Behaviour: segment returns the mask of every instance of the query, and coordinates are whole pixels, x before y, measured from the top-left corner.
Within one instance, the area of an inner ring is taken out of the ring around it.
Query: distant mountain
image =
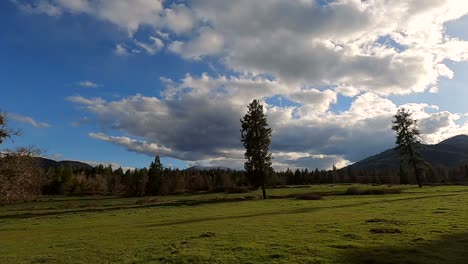
[[[226,167],[214,166],[193,166],[183,170],[186,171],[200,171],[217,170],[233,170],[231,169]]]
[[[419,151],[424,159],[433,166],[441,165],[447,167],[454,167],[464,163],[468,163],[468,136],[464,135],[460,135],[445,140],[435,145],[431,145],[419,144]],[[397,156],[397,152],[393,149],[389,149],[379,154],[372,156],[350,165],[351,169],[355,171],[364,170],[374,170],[397,169],[399,168],[399,160]]]
[[[59,168],[60,167],[72,167],[78,169],[92,170],[94,167],[88,164],[82,162],[76,161],[67,161],[69,160],[61,161],[57,161],[45,158],[39,157],[37,157],[38,162],[42,168],[47,169],[51,167],[55,169]]]

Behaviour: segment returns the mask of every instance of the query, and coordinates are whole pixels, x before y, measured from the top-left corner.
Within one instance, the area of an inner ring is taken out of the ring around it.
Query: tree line
[[[124,171],[122,168],[114,169],[110,166],[99,165],[92,169],[77,169],[70,167],[65,167],[42,169],[36,171],[41,184],[40,193],[47,195],[109,195],[142,196],[165,195],[200,192],[225,192],[230,193],[250,191],[257,188],[244,171],[218,168],[206,170],[184,170],[162,167],[158,155],[148,168],[144,168]],[[281,171],[272,171],[268,176],[265,182],[266,188],[296,185],[331,184],[355,183],[368,184],[418,184],[417,180],[410,172],[401,169],[371,170],[359,170],[355,171],[350,167],[342,169],[332,169],[328,170],[288,169]],[[424,183],[429,184],[459,183],[468,181],[468,165],[461,165],[458,167],[450,168],[438,166],[424,173]]]
[[[70,167],[49,168],[41,173],[45,183],[42,187],[42,193],[52,195],[63,194],[80,195],[98,194],[105,195],[142,196],[159,195],[164,195],[175,194],[184,192],[209,191],[229,191],[248,186],[242,171],[215,169],[201,171],[195,170],[182,170],[163,167],[158,156],[155,159],[148,168],[134,169],[125,171],[121,168],[113,170],[111,166],[98,165],[92,169],[85,169],[81,168],[77,169]]]

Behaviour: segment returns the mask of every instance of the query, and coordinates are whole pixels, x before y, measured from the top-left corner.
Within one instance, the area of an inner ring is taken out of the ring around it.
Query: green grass
[[[341,195],[349,186],[340,185],[336,186],[315,186],[308,188],[268,189],[268,194],[278,199],[258,200],[260,193],[179,195],[175,196],[134,198],[102,197],[43,197],[34,202],[19,203],[0,207],[0,263],[338,263],[466,263],[465,253],[468,243],[468,187],[458,186],[428,187],[421,189],[410,186],[397,186],[392,188],[404,189],[402,194],[353,196]],[[323,200],[299,200],[292,198],[279,198],[301,193],[321,193]]]

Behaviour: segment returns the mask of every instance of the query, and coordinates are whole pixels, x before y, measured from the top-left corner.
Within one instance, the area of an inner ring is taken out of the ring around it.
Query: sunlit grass
[[[308,188],[268,189],[270,196],[286,196],[290,194],[311,193],[325,194],[321,200],[276,199],[258,200],[259,192],[236,194],[207,194],[133,198],[103,197],[43,197],[36,202],[20,203],[0,208],[0,263],[238,263],[463,263],[465,250],[468,246],[468,187],[454,186],[415,188],[411,186],[396,186],[391,188],[404,188],[401,194],[351,196],[341,195],[350,186],[341,185],[337,186],[315,186]]]

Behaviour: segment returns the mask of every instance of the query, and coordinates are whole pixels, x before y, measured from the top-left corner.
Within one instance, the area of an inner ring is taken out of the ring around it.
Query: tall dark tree
[[[422,180],[422,173],[427,164],[423,159],[421,155],[417,150],[417,148],[419,141],[420,132],[417,126],[417,120],[413,119],[411,112],[403,108],[401,108],[394,117],[392,121],[393,124],[392,129],[397,133],[396,140],[396,149],[400,158],[401,162],[405,162],[412,167],[417,182],[420,188],[423,185]]]
[[[148,175],[147,194],[150,195],[156,195],[158,194],[164,168],[160,161],[160,158],[157,154],[153,163],[152,161],[148,171]]]
[[[272,130],[268,125],[266,116],[263,111],[263,107],[258,100],[253,100],[248,106],[248,112],[241,121],[241,140],[246,150],[244,155],[246,159],[244,166],[247,176],[254,188],[262,187],[263,199],[266,199],[266,181],[268,176],[272,171],[271,164],[271,153],[269,153],[269,146],[271,142],[271,136]]]

